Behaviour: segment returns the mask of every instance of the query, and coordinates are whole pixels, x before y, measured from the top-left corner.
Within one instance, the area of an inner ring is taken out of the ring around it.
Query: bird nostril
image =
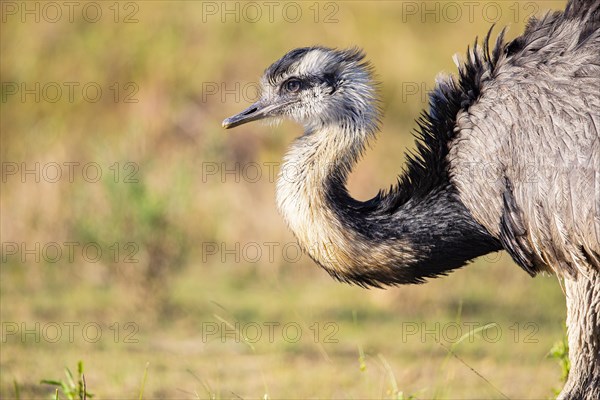
[[[248,115],[253,113],[257,111],[257,109],[255,106],[254,108],[247,110],[244,114],[244,115]]]

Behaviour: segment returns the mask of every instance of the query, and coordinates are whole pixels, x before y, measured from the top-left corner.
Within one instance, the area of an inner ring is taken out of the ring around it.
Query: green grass
[[[566,331],[562,339],[554,343],[547,356],[557,361],[560,367],[561,371],[561,384],[563,384],[567,381],[570,369],[570,361],[568,357],[569,348],[567,338]],[[553,389],[554,394],[558,395],[562,389],[562,385],[561,386]]]
[[[59,388],[65,397],[70,400],[85,400],[88,398],[92,398],[95,396],[88,392],[87,389],[83,367],[83,362],[79,361],[77,365],[77,379],[75,379],[73,374],[69,368],[65,367],[65,380],[42,379],[40,383],[47,385],[56,386],[54,399],[59,400]]]

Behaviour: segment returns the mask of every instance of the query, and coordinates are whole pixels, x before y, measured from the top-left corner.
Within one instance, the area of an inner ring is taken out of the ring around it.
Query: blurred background
[[[231,131],[223,131],[220,121],[248,106],[257,96],[257,81],[265,67],[293,48],[316,44],[334,47],[362,46],[377,72],[385,112],[382,135],[351,176],[349,190],[357,199],[366,199],[392,184],[402,169],[406,150],[414,148],[411,132],[439,72],[456,73],[452,54],[465,54],[466,47],[496,24],[493,36],[505,25],[510,39],[522,31],[529,16],[564,7],[563,1],[441,2],[214,2],[208,1],[72,2],[2,1],[1,6],[1,220],[2,264],[0,274],[2,337],[0,359],[0,398],[50,398],[56,389],[41,380],[67,381],[65,367],[77,375],[77,363],[82,362],[88,392],[99,398],[303,398],[550,398],[561,385],[561,366],[548,353],[564,337],[564,297],[555,276],[528,277],[505,253],[491,254],[446,277],[417,286],[367,290],[336,282],[299,251],[278,213],[274,201],[275,179],[283,153],[302,128],[286,122],[276,128],[252,123]]]

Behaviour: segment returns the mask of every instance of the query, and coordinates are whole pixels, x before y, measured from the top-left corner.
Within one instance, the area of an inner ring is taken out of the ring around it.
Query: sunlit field
[[[405,151],[414,149],[412,131],[438,73],[456,73],[452,55],[460,56],[495,23],[493,38],[507,25],[509,39],[521,33],[529,16],[564,7],[564,2],[361,2],[204,2],[196,1],[72,2],[2,1],[1,6],[1,258],[0,282],[1,306],[0,398],[55,398],[56,387],[41,380],[63,381],[68,387],[67,367],[77,380],[77,363],[82,362],[86,388],[94,399],[299,398],[407,399],[411,398],[551,398],[562,385],[560,363],[548,356],[552,347],[564,338],[564,296],[556,276],[529,277],[503,252],[482,257],[461,270],[422,285],[369,290],[336,282],[303,254],[277,212],[274,197],[276,176],[287,145],[303,131],[289,121],[275,127],[253,123],[231,131],[222,130],[221,120],[246,108],[257,96],[257,80],[268,65],[292,48],[316,44],[339,48],[360,46],[376,69],[384,113],[382,133],[350,178],[349,191],[362,201],[394,183],[405,162]],[[60,388],[58,398],[70,398]]]

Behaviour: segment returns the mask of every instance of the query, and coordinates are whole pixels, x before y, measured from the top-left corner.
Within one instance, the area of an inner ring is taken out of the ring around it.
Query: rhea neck
[[[470,217],[449,186],[442,185],[424,196],[411,198],[399,205],[392,206],[394,193],[379,196],[368,202],[360,202],[351,197],[346,188],[347,178],[365,148],[373,130],[370,123],[362,125],[340,123],[309,129],[293,143],[284,159],[277,186],[277,201],[279,209],[304,250],[319,264],[336,278],[366,286],[375,286],[404,283],[421,283],[425,277],[433,277],[463,265],[467,260],[497,249],[498,245]]]

